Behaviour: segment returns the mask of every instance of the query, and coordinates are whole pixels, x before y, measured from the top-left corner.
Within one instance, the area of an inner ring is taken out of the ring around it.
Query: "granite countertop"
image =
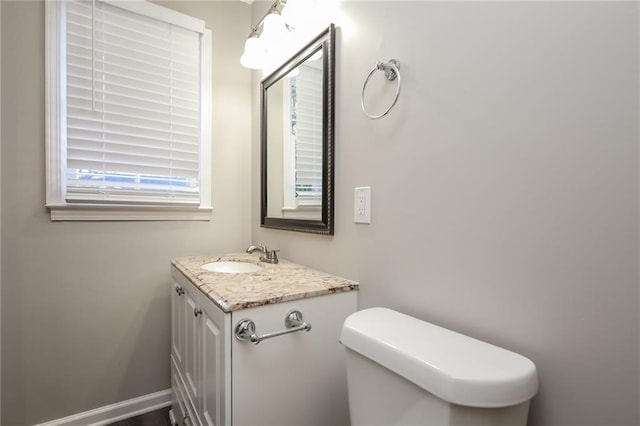
[[[175,258],[171,260],[172,265],[214,302],[225,313],[252,307],[347,291],[357,290],[360,285],[356,282],[319,271],[281,259],[278,264],[271,264],[259,261],[260,254],[236,254]],[[201,268],[202,265],[217,261],[241,261],[258,265],[262,268],[259,272],[239,273],[228,273],[210,272]]]

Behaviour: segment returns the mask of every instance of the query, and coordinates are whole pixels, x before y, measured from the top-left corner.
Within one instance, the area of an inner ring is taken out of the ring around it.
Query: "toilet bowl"
[[[526,426],[530,398],[536,394],[538,386],[536,367],[529,359],[518,354],[386,308],[370,308],[352,314],[344,321],[340,341],[347,349],[347,378],[351,426],[396,425],[455,426]]]

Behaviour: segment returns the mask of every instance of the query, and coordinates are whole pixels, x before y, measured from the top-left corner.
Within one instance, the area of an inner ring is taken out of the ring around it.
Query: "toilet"
[[[536,368],[532,361],[518,354],[386,308],[370,308],[351,314],[344,322],[339,340],[346,348],[349,409],[352,426],[394,425],[455,426],[526,426],[530,399],[537,393],[538,384]]]

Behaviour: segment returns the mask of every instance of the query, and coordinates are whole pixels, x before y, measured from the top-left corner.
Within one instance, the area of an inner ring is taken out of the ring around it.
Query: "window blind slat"
[[[165,158],[171,158],[194,162],[198,161],[199,152],[184,150],[180,151],[171,146],[165,148],[161,148],[153,146],[139,146],[131,147],[130,145],[113,143],[106,144],[100,140],[70,138],[70,145],[72,145],[72,150],[82,151],[85,150],[91,152],[100,152],[127,155],[125,154],[140,155],[145,155],[150,157]]]
[[[158,139],[171,140],[173,136],[179,139],[183,138],[196,137],[192,134],[188,133],[181,133],[177,131],[169,131],[165,129],[137,126],[127,126],[112,122],[96,120],[83,119],[77,120],[73,117],[68,117],[69,126],[68,129],[72,129],[76,128],[88,130],[93,129],[100,132],[100,128],[96,128],[91,124],[101,123],[107,127],[108,127],[108,131],[103,131],[104,134],[114,133],[124,135],[130,135],[134,137],[142,137],[149,136]]]
[[[177,124],[195,129],[196,134],[200,124],[192,114],[196,111],[173,106],[163,109],[161,105],[156,105],[148,103],[148,107],[143,109],[138,106],[133,106],[127,105],[127,98],[120,98],[112,97],[109,103],[102,103],[101,110],[105,113],[116,115],[124,115],[130,117],[137,117],[144,118],[159,122],[165,122],[170,119]],[[92,115],[85,113],[87,108],[91,103],[90,93],[85,97],[70,97],[68,103],[70,115],[77,117],[91,117]]]
[[[198,153],[200,148],[199,141],[195,138],[188,139],[186,138],[179,138],[174,135],[169,139],[161,138],[153,138],[147,135],[139,136],[135,136],[130,134],[114,133],[106,133],[90,129],[76,128],[72,128],[67,131],[69,139],[81,139],[90,141],[94,140],[106,143],[120,144],[124,146],[131,146],[131,149],[137,149],[136,146],[152,146],[156,147],[169,146],[175,151],[181,151]]]
[[[118,54],[110,51],[108,54],[95,59],[96,70],[100,70],[106,67],[110,67],[110,72],[117,75],[117,71],[113,68],[120,68],[124,70],[120,72],[120,76],[126,76],[130,78],[138,77],[137,80],[144,81],[148,78],[166,78],[166,73],[157,72],[157,65],[149,61],[144,62],[139,60],[139,58],[133,58]],[[93,63],[91,56],[91,47],[78,44],[70,44],[68,52],[68,63],[82,66],[78,68],[84,69],[87,77],[91,79]],[[198,77],[198,70],[189,64],[173,61],[170,65],[173,71],[173,79],[181,82],[186,86],[197,86],[197,82],[190,79]],[[143,74],[139,76],[132,72]]]
[[[77,170],[69,170],[78,172],[84,170],[89,171],[94,175],[100,175],[107,172],[111,173],[130,174],[140,175],[141,177],[148,176],[173,176],[185,178],[198,178],[198,173],[192,170],[170,167],[175,172],[167,174],[167,167],[155,166],[148,166],[137,164],[132,164],[104,161],[93,161],[82,159],[78,160],[72,159],[68,159],[68,168]]]
[[[100,158],[86,157],[81,155],[77,157],[72,149],[68,160],[69,164],[86,165],[84,169],[91,170],[98,170],[102,167],[101,172],[112,172],[152,174],[167,176],[197,177],[198,175],[193,169],[193,162],[174,160],[166,160],[150,157],[135,157],[108,153],[104,153]],[[82,170],[82,167],[73,167]],[[167,173],[168,170],[173,173]]]
[[[131,110],[129,115],[126,109],[122,111],[113,113],[109,112],[109,105],[105,105],[104,110],[101,114],[102,122],[112,124],[116,126],[127,126],[132,128],[167,131],[172,133],[197,136],[199,132],[199,125],[193,118],[187,119],[180,117],[172,117],[170,112],[162,114],[157,113],[153,116],[138,114],[141,110]],[[87,120],[91,120],[94,118],[80,115],[82,114],[75,114],[71,107],[69,117]]]
[[[132,97],[128,95],[121,95],[111,94],[108,99],[102,99],[103,102],[96,103],[106,104],[118,107],[141,109],[149,113],[161,113],[168,110],[172,111],[174,117],[181,117],[189,119],[194,119],[198,111],[197,105],[190,105],[193,101],[185,101],[179,98],[163,96],[152,100]],[[84,109],[91,110],[94,97],[91,87],[81,87],[75,77],[71,76],[68,82],[67,88],[69,103],[72,106]],[[94,92],[98,95],[103,93],[101,90]],[[99,112],[103,108],[97,108],[95,112]]]

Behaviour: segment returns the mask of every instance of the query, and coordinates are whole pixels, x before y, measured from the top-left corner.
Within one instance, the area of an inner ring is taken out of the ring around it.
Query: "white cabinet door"
[[[203,295],[204,299],[201,304],[202,311],[201,344],[201,364],[202,396],[199,413],[202,424],[208,426],[222,426],[231,424],[230,417],[230,394],[229,390],[231,382],[230,377],[231,372],[230,365],[230,315],[225,314]]]
[[[185,300],[184,289],[178,282],[174,281],[171,286],[172,291],[171,302],[171,354],[176,365],[179,370],[183,372],[183,365],[185,341],[185,329],[184,325],[185,319]]]
[[[231,315],[223,312],[203,293],[185,278],[174,271],[175,280],[172,301],[172,354],[175,369],[180,373],[176,376],[181,378],[182,386],[172,386],[179,400],[174,406],[185,416],[189,416],[190,424],[197,426],[231,426],[231,358],[230,329]],[[176,353],[180,353],[181,363],[178,362]],[[179,287],[184,291],[175,291]]]
[[[202,318],[199,295],[200,291],[193,285],[184,285],[185,309],[184,315],[185,323],[185,336],[184,359],[183,363],[184,367],[183,372],[187,392],[198,412],[200,408],[201,390],[202,384],[201,379],[200,362]]]
[[[172,408],[174,417],[178,424],[179,425],[183,425],[184,418],[187,414],[186,407],[186,396],[184,393],[184,386],[174,358],[172,356],[171,373],[172,401]]]

